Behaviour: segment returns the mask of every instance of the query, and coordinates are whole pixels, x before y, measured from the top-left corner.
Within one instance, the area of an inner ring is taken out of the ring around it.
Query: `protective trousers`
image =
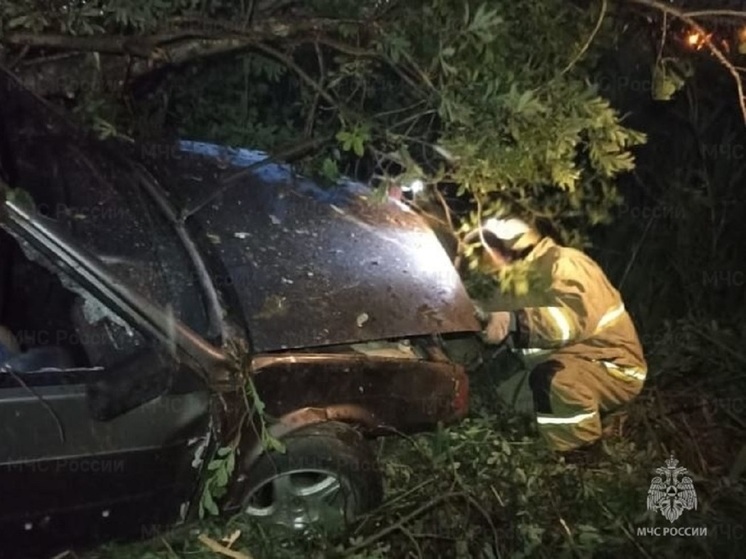
[[[541,435],[553,450],[563,452],[591,444],[602,436],[602,420],[605,416],[618,410],[642,391],[643,384],[642,380],[623,374],[599,361],[588,360],[576,355],[564,354],[560,352],[552,355],[550,359],[539,364],[530,373],[529,384],[533,394],[537,424]]]

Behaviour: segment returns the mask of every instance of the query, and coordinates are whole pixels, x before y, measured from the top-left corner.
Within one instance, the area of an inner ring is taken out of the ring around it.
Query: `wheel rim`
[[[332,472],[323,470],[310,470],[304,469],[285,472],[268,479],[251,491],[246,500],[244,510],[247,515],[265,523],[279,525],[295,530],[304,530],[313,525],[322,525],[328,528],[341,528],[352,517],[355,505],[353,493],[347,480]]]

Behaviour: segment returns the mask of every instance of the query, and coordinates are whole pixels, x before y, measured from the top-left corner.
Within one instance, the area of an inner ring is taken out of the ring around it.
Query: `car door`
[[[210,439],[209,391],[201,378],[172,345],[142,326],[141,322],[102,296],[104,277],[92,282],[97,272],[71,260],[75,247],[67,244],[70,254],[63,256],[60,241],[44,237],[43,228],[16,227],[6,207],[0,219],[2,242],[13,258],[0,264],[28,270],[8,295],[17,299],[5,305],[23,352],[0,365],[0,529],[4,541],[0,554],[10,553],[8,542],[23,554],[78,542],[106,539],[118,536],[149,536],[184,517],[193,499],[202,466],[201,455]],[[49,301],[70,300],[70,321],[60,315],[57,321],[28,317],[25,328],[17,315],[32,310],[37,315],[55,311],[55,305],[44,301],[37,306],[40,288],[28,295],[23,289],[43,277],[52,287]]]

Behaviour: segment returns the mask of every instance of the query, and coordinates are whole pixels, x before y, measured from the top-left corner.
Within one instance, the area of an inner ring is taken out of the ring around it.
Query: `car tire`
[[[342,530],[356,518],[379,506],[383,497],[383,482],[377,460],[368,443],[354,426],[338,422],[325,422],[307,426],[291,433],[282,439],[286,452],[271,451],[261,456],[250,469],[247,476],[251,483],[241,506],[245,514],[256,521],[300,531],[312,528],[335,532]]]

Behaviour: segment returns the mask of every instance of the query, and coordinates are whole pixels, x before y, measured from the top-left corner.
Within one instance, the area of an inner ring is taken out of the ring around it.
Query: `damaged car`
[[[397,202],[371,203],[371,190],[348,180],[324,189],[262,153],[188,141],[154,147],[91,136],[0,68],[0,422],[3,432],[0,442],[0,556],[30,556],[111,539],[148,537],[208,513],[245,514],[260,521],[301,531],[330,516],[342,524],[377,506],[383,497],[381,476],[369,439],[394,432],[419,432],[460,419],[468,412],[468,379],[463,368],[447,359],[438,342],[442,336],[472,334],[479,330],[465,289],[440,243],[419,216]]]

